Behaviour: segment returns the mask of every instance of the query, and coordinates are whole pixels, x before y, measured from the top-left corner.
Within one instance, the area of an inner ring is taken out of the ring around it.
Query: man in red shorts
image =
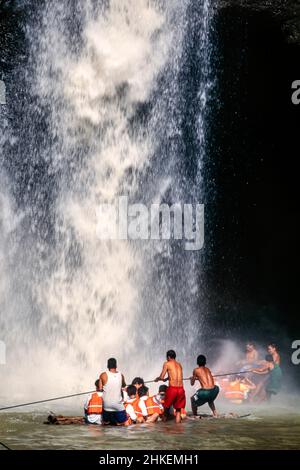
[[[156,382],[161,381],[165,381],[169,380],[169,385],[166,391],[165,399],[164,404],[164,416],[166,420],[169,416],[170,407],[173,406],[176,412],[176,423],[180,423],[182,418],[181,417],[181,409],[185,408],[186,402],[185,392],[183,386],[183,376],[182,367],[180,363],[176,361],[176,352],[170,349],[167,353],[167,360],[164,364],[160,376],[155,379]],[[164,379],[167,373],[168,378]]]

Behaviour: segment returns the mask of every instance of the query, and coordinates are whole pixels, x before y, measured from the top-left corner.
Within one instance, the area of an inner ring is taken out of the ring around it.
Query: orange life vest
[[[135,412],[138,417],[142,417],[144,418],[143,412],[142,411],[139,405],[140,399],[141,398],[139,398],[135,400],[133,404],[132,403]]]
[[[232,400],[244,400],[244,393],[241,389],[240,382],[231,382],[226,386],[228,387],[224,390],[224,394],[227,399]]]
[[[159,404],[159,403],[156,402],[153,396],[152,397],[148,397],[148,398],[145,403],[146,405],[148,416],[152,415],[156,413],[160,415],[163,411]]]
[[[136,408],[138,404],[139,400],[139,398],[134,398],[136,399],[129,399],[128,401],[124,402],[125,410],[127,410],[127,408],[130,404],[133,408],[135,413],[136,413]]]
[[[99,396],[97,392],[94,392],[91,397],[88,403],[87,410],[87,414],[102,414],[103,410],[103,401],[102,397]]]

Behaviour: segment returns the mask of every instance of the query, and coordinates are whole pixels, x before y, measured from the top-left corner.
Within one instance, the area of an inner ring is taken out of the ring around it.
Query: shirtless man
[[[214,379],[209,368],[206,367],[206,357],[202,355],[198,355],[197,361],[198,367],[193,370],[193,376],[189,379],[192,387],[195,383],[197,379],[202,387],[191,397],[191,404],[194,417],[197,416],[197,408],[207,403],[212,410],[213,416],[217,417],[217,414],[214,402],[219,393],[219,387],[215,385]]]
[[[248,366],[252,365],[257,364],[259,355],[254,344],[252,342],[248,342],[246,345],[246,352],[245,359],[242,360],[237,363],[237,365],[244,366]]]
[[[166,355],[168,360],[163,364],[163,368],[160,376],[155,379],[155,382],[161,381],[165,381],[169,380],[169,385],[167,388],[164,403],[164,420],[168,419],[170,415],[170,409],[173,405],[176,415],[176,423],[180,423],[182,418],[181,417],[181,409],[185,408],[186,400],[185,391],[183,387],[183,376],[182,367],[180,363],[176,361],[176,354],[174,350],[169,350]],[[166,380],[165,378],[167,374],[168,378]]]
[[[103,391],[103,424],[105,425],[110,424],[120,426],[126,426],[129,424],[125,407],[123,403],[122,388],[126,386],[124,375],[117,371],[117,362],[115,358],[109,358],[107,365],[108,370],[100,374],[99,381],[99,389]]]

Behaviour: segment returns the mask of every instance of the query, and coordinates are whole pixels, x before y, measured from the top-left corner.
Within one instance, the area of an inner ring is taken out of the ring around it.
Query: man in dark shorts
[[[197,408],[207,403],[213,412],[213,416],[217,417],[216,407],[215,409],[214,401],[217,397],[219,393],[219,387],[215,385],[214,379],[209,368],[206,367],[206,357],[202,355],[198,355],[197,361],[198,367],[194,369],[193,374],[190,380],[192,387],[195,383],[197,379],[202,387],[191,397],[191,404],[194,417],[197,416]]]
[[[108,371],[101,373],[99,380],[99,387],[103,392],[103,424],[106,425],[108,424],[120,426],[126,426],[129,424],[127,414],[123,403],[122,388],[126,386],[126,382],[122,373],[117,371],[117,362],[115,358],[110,358],[107,365]]]
[[[174,409],[176,414],[176,423],[180,423],[182,418],[181,417],[181,409],[185,408],[186,402],[185,391],[183,387],[183,376],[182,367],[180,363],[176,361],[176,354],[174,350],[169,350],[166,355],[168,360],[164,364],[160,376],[155,379],[156,382],[169,380],[169,385],[167,388],[164,401],[164,419],[167,419],[170,415],[170,409],[172,405]],[[166,375],[168,375],[168,379],[164,379]]]

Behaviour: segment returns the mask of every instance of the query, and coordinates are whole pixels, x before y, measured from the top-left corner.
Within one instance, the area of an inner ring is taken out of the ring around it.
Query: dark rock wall
[[[217,8],[221,8],[236,7],[241,8],[250,12],[267,12],[279,23],[283,32],[287,42],[300,44],[300,0],[214,0],[214,3]]]

